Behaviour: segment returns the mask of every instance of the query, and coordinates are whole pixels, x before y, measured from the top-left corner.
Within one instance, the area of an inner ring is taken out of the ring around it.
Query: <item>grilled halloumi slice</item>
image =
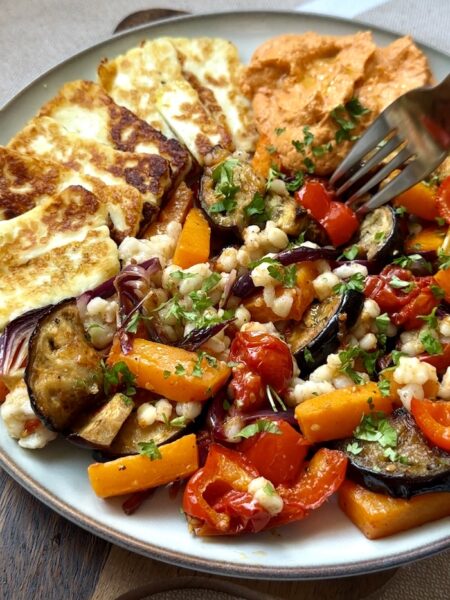
[[[137,200],[136,194],[139,193],[142,200],[142,223],[150,222],[152,216],[157,212],[163,196],[170,184],[170,175],[167,161],[160,156],[117,151],[94,140],[84,139],[70,132],[51,118],[40,117],[34,119],[11,140],[8,147],[23,153],[40,156],[47,160],[53,160],[86,176],[94,177],[108,186],[115,186],[116,191],[131,199]]]
[[[205,158],[217,145],[229,149],[233,149],[231,139],[212,117],[200,99],[198,92],[186,81],[181,79],[168,82],[160,87],[157,93],[157,105],[159,110],[179,138],[187,147],[191,153],[201,165],[205,163]]]
[[[168,137],[174,135],[159,113],[155,104],[155,93],[162,81],[177,79],[182,77],[181,69],[175,49],[165,37],[145,42],[114,59],[102,61],[98,69],[100,84],[119,106],[124,106]]]
[[[153,124],[155,107],[178,139],[182,141],[201,165],[205,157],[217,144],[230,151],[234,150],[233,140],[228,128],[225,116],[211,91],[198,83],[193,75],[184,73],[180,54],[173,44],[170,37],[147,41],[114,60],[103,62],[98,71],[101,84],[117,103],[127,107],[143,119]],[[198,85],[192,86],[189,78]]]
[[[56,96],[42,107],[38,115],[50,117],[70,131],[83,138],[94,139],[119,151],[142,153],[161,156],[168,161],[171,171],[172,183],[175,184],[185,176],[191,167],[190,155],[182,145],[175,139],[168,139],[158,131],[124,107],[116,104],[96,82],[78,80],[64,84]]]
[[[230,131],[234,145],[238,149],[250,152],[255,150],[257,131],[252,119],[251,102],[241,93],[240,79],[244,67],[240,61],[237,49],[231,42],[221,38],[204,38],[169,38],[170,42],[177,50],[185,77],[198,92],[202,101],[214,117],[221,121]]]
[[[85,176],[58,163],[19,153],[9,148],[0,147],[0,219],[11,219],[31,209],[48,201],[56,194],[73,185],[78,185],[95,194],[109,212],[111,235],[119,244],[126,236],[134,236],[138,233],[142,217],[143,200],[141,194],[127,185],[129,193],[124,194],[123,185],[115,186],[107,185],[95,177]]]
[[[0,222],[0,326],[0,330],[13,319],[30,310],[58,302],[66,298],[78,295],[96,286],[117,273],[119,269],[118,248],[110,236],[106,222],[108,217],[106,207],[91,193],[79,186],[72,186],[16,218]]]

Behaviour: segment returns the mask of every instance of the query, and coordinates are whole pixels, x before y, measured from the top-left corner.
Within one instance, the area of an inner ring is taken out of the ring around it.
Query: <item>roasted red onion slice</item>
[[[139,265],[129,265],[122,270],[117,276],[114,281],[114,287],[117,292],[119,303],[119,327],[118,331],[119,339],[122,351],[126,354],[130,352],[132,347],[133,332],[127,331],[127,327],[134,316],[137,312],[142,313],[141,309],[151,289],[151,276],[162,269],[158,258],[154,258]]]
[[[186,350],[193,351],[197,350],[198,348],[212,337],[220,332],[230,324],[235,319],[228,319],[228,320],[201,328],[194,329],[175,345]]]
[[[19,369],[23,366],[27,356],[29,339],[41,315],[48,310],[48,306],[30,311],[20,316],[7,325],[0,337],[0,375],[6,375]]]

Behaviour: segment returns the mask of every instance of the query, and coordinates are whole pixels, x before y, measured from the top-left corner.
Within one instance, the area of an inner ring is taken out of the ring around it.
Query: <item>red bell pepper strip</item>
[[[308,180],[302,188],[296,192],[295,197],[297,202],[307,210],[314,219],[318,221],[325,230],[331,242],[335,246],[339,246],[349,241],[359,226],[358,220],[354,212],[346,205],[333,199],[330,193],[320,181],[312,180]]]
[[[265,432],[259,433],[240,443],[237,449],[246,456],[257,469],[261,475],[268,479],[276,486],[282,484],[291,484],[297,480],[310,445],[301,434],[285,421],[278,420],[277,424],[281,434],[275,435]]]
[[[432,401],[427,399],[421,400],[413,398],[411,402],[411,411],[417,424],[425,436],[433,443],[446,451],[450,452],[450,401]]]
[[[431,286],[437,285],[433,277],[414,277],[410,271],[393,265],[389,265],[383,269],[379,275],[374,275],[367,278],[364,292],[367,297],[371,298],[377,302],[382,312],[387,312],[395,326],[402,326],[406,329],[420,328],[424,322],[418,317],[427,315],[440,303],[431,290]],[[393,277],[411,284],[412,288],[408,292],[403,288],[396,288],[390,284]]]
[[[324,449],[320,449],[293,486],[277,485],[276,490],[283,500],[283,508],[280,514],[273,516],[261,506],[247,490],[250,482],[260,475],[243,454],[215,444],[211,446],[205,466],[191,477],[186,487],[183,500],[183,509],[195,533],[200,536],[215,535],[230,535],[248,532],[256,532],[304,518],[310,510],[318,508],[344,481],[347,459],[343,452]]]

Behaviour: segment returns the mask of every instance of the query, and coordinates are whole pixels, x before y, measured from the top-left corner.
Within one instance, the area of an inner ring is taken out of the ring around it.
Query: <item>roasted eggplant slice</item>
[[[29,342],[28,362],[25,373],[25,378],[33,410],[49,429],[63,433],[68,432],[75,421],[82,413],[95,407],[102,395],[103,385],[103,371],[101,365],[101,356],[87,340],[75,299],[70,299],[52,307],[39,320]]]
[[[140,450],[139,444],[153,440],[158,446],[167,442],[178,435],[184,430],[184,427],[173,427],[162,422],[155,422],[154,424],[144,428],[140,427],[137,420],[137,413],[133,412],[127,419],[112,443],[107,452],[113,455],[120,455],[137,454]]]
[[[394,497],[405,498],[428,492],[450,491],[450,455],[434,446],[430,446],[415,423],[411,415],[405,409],[399,408],[387,420],[397,433],[397,440],[396,455],[402,459],[392,462],[385,454],[385,449],[377,442],[372,442],[351,438],[341,441],[338,446],[349,456],[348,476],[372,491],[385,493]],[[357,454],[351,453],[347,449],[356,443],[362,450]]]
[[[252,213],[249,207],[258,195],[263,199],[265,192],[265,182],[260,176],[256,174],[249,163],[244,160],[233,155],[213,167],[206,168],[201,180],[199,197],[201,206],[212,225],[223,232],[229,231],[238,234],[249,224]]]
[[[368,214],[361,223],[359,240],[355,242],[359,249],[359,257],[382,264],[388,261],[392,258],[395,251],[400,249],[402,240],[401,241],[400,229],[397,217],[394,210],[391,206],[385,205]]]
[[[298,236],[303,226],[301,219],[297,218],[297,205],[293,197],[289,196],[283,196],[274,194],[266,196],[266,209],[267,215],[275,224],[275,226],[283,230],[287,235]]]
[[[299,205],[296,206],[296,225],[298,226],[299,232],[304,232],[304,237],[305,241],[309,241],[317,244],[320,246],[326,246],[330,244],[330,240],[325,230],[319,222],[309,215],[308,211]]]
[[[364,300],[363,294],[354,290],[349,290],[343,296],[333,295],[323,301],[312,304],[303,317],[302,321],[294,324],[291,330],[286,332],[286,339],[296,359],[302,374],[310,372],[325,362],[327,356],[335,351],[339,347],[341,335],[355,323],[361,311]]]
[[[74,427],[74,433],[69,436],[72,442],[82,445],[86,445],[96,448],[105,448],[109,447],[118,433],[122,426],[133,410],[134,405],[132,400],[128,397],[120,393],[116,393],[107,403],[93,413],[82,418],[81,422]]]

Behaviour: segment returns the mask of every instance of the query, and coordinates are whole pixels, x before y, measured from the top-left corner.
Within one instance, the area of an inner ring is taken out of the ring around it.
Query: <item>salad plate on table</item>
[[[62,436],[38,450],[25,449],[9,436],[4,423],[0,421],[0,464],[8,473],[36,497],[63,516],[91,532],[109,541],[146,556],[181,566],[219,574],[266,579],[303,579],[324,578],[366,573],[395,567],[430,555],[450,547],[450,520],[448,516],[378,539],[368,539],[338,506],[337,494],[332,495],[315,510],[310,510],[307,517],[253,534],[200,536],[193,534],[199,531],[199,515],[192,509],[189,529],[186,522],[186,514],[190,509],[186,503],[181,511],[183,491],[172,488],[160,487],[131,515],[125,514],[122,508],[123,497],[101,498],[109,493],[94,494],[86,471],[94,461],[91,449],[82,446],[79,439],[86,430],[80,425],[70,433],[76,443],[70,443]],[[58,151],[60,160],[67,148],[61,149],[61,136],[65,135],[63,126],[54,127],[51,122],[52,117],[71,120],[70,109],[51,101],[68,82],[79,80],[97,81],[97,69],[100,63],[104,87],[108,87],[110,79],[118,74],[113,70],[124,66],[112,60],[136,47],[145,39],[174,38],[197,38],[207,36],[229,40],[237,47],[243,65],[250,63],[254,51],[272,38],[286,34],[303,34],[307,32],[314,32],[322,36],[345,36],[366,30],[365,25],[338,19],[284,12],[271,13],[255,12],[232,14],[227,13],[203,16],[183,17],[139,28],[114,37],[79,54],[61,64],[32,83],[10,102],[0,113],[0,144],[5,146],[13,140],[11,147],[14,151],[27,153],[31,150],[41,154],[42,160],[50,160],[45,145],[39,142],[42,136],[50,136]],[[294,145],[290,140],[282,142],[286,129],[283,123],[275,124],[271,126],[279,138],[280,148],[273,148],[278,139],[270,140],[258,150],[262,153],[268,151],[268,166],[272,172],[271,178],[298,190],[302,184],[295,180],[294,172],[298,173],[298,160],[304,165],[306,176],[311,175],[314,169],[308,159],[311,146],[316,149],[314,154],[316,174],[320,176],[322,167],[325,171],[327,156],[331,151],[330,142],[318,124],[304,127],[301,135]],[[112,186],[117,186],[130,212],[111,211],[109,224],[112,238],[104,239],[105,222],[99,212],[92,226],[99,231],[96,243],[103,245],[106,255],[114,242],[123,244],[126,237],[138,236],[138,232],[123,216],[133,218],[135,207],[141,201],[140,209],[146,219],[153,218],[152,212],[163,197],[162,187],[169,185],[157,162],[148,166],[156,184],[146,187],[146,183],[129,176],[128,163],[123,167],[122,173],[130,184],[121,189],[118,179],[122,176],[115,171]],[[203,197],[202,210],[208,214],[208,219],[190,214],[199,237],[204,228],[227,228],[229,219],[237,209],[235,205],[226,204],[227,199],[233,203],[239,195],[239,190],[233,192],[233,175],[226,169],[217,170],[207,165],[216,150],[197,143],[184,129],[179,137],[183,139],[196,160],[205,166],[205,173],[209,173],[209,181],[204,179],[202,190]],[[33,367],[42,367],[42,330],[52,326],[52,313],[42,313],[39,317],[39,331],[32,334],[26,378],[36,412],[51,429],[65,430],[71,416],[66,414],[48,415],[46,411],[51,409],[42,398],[38,378],[34,377]],[[100,289],[99,295],[107,298],[116,291],[112,286],[109,296],[101,286],[103,281],[113,277],[117,271],[117,264],[105,258],[105,262],[102,266],[105,276],[102,280],[95,279],[95,268],[85,270],[83,277],[77,284],[76,292],[72,292],[52,300],[53,290],[40,291],[41,303],[28,307],[36,309],[59,302],[70,296],[78,296],[78,304],[59,304],[68,323],[73,316],[69,314],[71,310],[85,310],[92,298],[89,290]],[[214,386],[224,388],[227,378],[241,358],[236,353],[227,361],[223,361],[220,348],[214,356],[214,346],[208,346],[208,353],[199,356],[194,366],[199,376],[189,377],[196,390],[193,399],[202,393],[209,397],[213,391],[218,391]],[[379,422],[369,423],[365,420],[365,429],[359,424],[359,437],[340,445],[332,435],[332,443],[324,452],[339,453],[332,456],[345,456],[354,464],[364,445],[379,440],[386,458],[386,447],[394,465],[401,458],[385,431],[380,434]],[[245,431],[246,443],[250,443],[255,434],[261,435],[279,434],[277,417],[290,411],[284,405],[282,384],[279,393],[275,390],[277,383],[275,375],[274,382],[270,387],[268,403],[263,409],[264,416],[257,421],[250,419],[242,423],[241,431]],[[117,209],[117,200],[104,183],[96,183],[95,177],[102,168],[101,163],[88,173],[84,171],[78,180],[73,178],[73,186],[88,186],[88,192],[80,192],[75,201],[80,205],[87,206],[93,195],[99,197],[104,194]],[[362,103],[354,103],[336,108],[334,124],[341,132],[343,143],[350,142],[348,124],[352,122],[357,131],[368,110]],[[131,363],[127,362],[127,353],[139,328],[145,326],[145,319],[139,320],[130,318],[122,323],[122,338],[116,345],[117,362],[127,365],[126,372],[133,371]],[[327,230],[326,224],[320,223],[328,235],[327,241],[321,245],[329,247],[333,239],[340,252],[329,254],[330,261],[339,260],[341,252],[346,252],[344,260],[355,260],[357,252],[349,242],[353,232],[345,239],[340,237],[342,232]],[[421,47],[436,80],[441,80],[450,71],[450,57],[430,47]],[[168,389],[168,398],[179,403],[179,394],[186,392],[175,381],[175,376],[183,377],[183,365],[177,364],[178,373],[173,373],[168,367],[161,372],[162,389]],[[186,165],[187,155],[174,150],[174,145],[164,145],[164,151],[172,162],[172,172],[178,170],[178,183],[185,176],[188,169]],[[178,102],[177,107],[183,106],[176,94],[167,93],[167,97],[162,99],[164,118],[160,125],[164,134],[176,115],[171,102]],[[292,272],[288,270],[293,263],[269,262],[275,279],[281,280],[287,289],[293,287],[286,278],[292,277]],[[109,391],[116,390],[117,384],[123,383],[118,392],[128,398],[123,376],[125,370],[113,372],[110,364],[102,367],[109,375]],[[276,165],[277,155],[284,152],[282,143],[287,143],[289,149],[287,161],[292,167],[292,177],[283,175]],[[372,34],[376,45],[383,48],[397,39],[392,33],[374,28]],[[357,382],[359,363],[352,362],[352,356],[348,356],[349,365],[345,376],[351,379],[351,385],[372,385],[362,380]],[[150,444],[140,447],[153,466],[166,455]],[[160,266],[146,256],[135,262],[141,263],[139,277],[145,271],[150,278]],[[120,104],[120,97],[125,105],[137,100],[129,95],[129,86],[120,81],[121,88],[113,98]],[[257,195],[252,198],[251,210],[245,213],[248,219],[260,216],[264,213]],[[187,412],[170,413],[171,407],[163,425],[177,427]],[[256,135],[249,123],[249,134],[236,130],[236,136],[240,136],[245,150],[251,150],[251,137]],[[239,274],[233,288],[234,292],[241,276],[242,296],[248,295],[246,289],[254,284],[249,275]],[[316,358],[310,354],[317,351],[317,344],[306,349],[299,360],[302,372],[307,362]],[[263,91],[260,95],[258,108],[254,103],[255,113],[271,106]],[[344,297],[349,292],[347,279],[341,270],[342,282],[336,281]],[[5,320],[3,327],[10,320],[24,313],[24,309],[14,314],[12,295],[8,294],[11,318]],[[251,79],[258,94],[258,65],[253,62],[254,70]],[[192,276],[173,276],[176,285],[187,284]],[[27,122],[41,110],[42,122],[27,126]],[[404,490],[401,485],[392,483],[398,495],[408,496],[411,490]],[[304,417],[302,431],[306,434],[308,417],[295,412],[301,425]],[[129,139],[125,133],[120,151],[133,153],[128,146]],[[267,479],[263,481],[268,496],[277,494]],[[61,180],[74,175],[67,175],[68,164],[56,174]],[[184,346],[198,352],[199,347],[191,337]],[[277,369],[282,371],[282,360],[278,363],[271,363],[272,375],[267,375],[269,380]],[[327,441],[316,436],[312,427],[311,440],[321,446]],[[198,381],[203,382],[212,370],[212,383],[203,389]],[[99,160],[105,163],[110,159],[112,150],[107,148]],[[238,222],[232,222],[232,235],[238,230],[242,232],[244,225]],[[323,339],[324,349],[330,355],[338,350],[328,346],[328,340]],[[184,260],[200,248],[184,248]],[[207,257],[196,261],[188,259],[184,271],[193,264],[207,261]],[[289,253],[292,249],[293,237],[298,238],[300,232],[290,234],[290,248],[282,250]],[[307,261],[322,260],[329,256],[316,256],[313,252]],[[81,132],[84,125],[71,122],[80,135],[89,136]],[[31,299],[36,290],[27,283],[26,292]],[[245,123],[245,109],[241,106],[238,111],[240,120]],[[216,371],[223,367],[223,380],[217,383]],[[216,144],[227,144],[219,130]],[[232,169],[241,158],[229,159],[228,166]],[[132,130],[133,134],[145,136],[146,130],[144,125],[142,130]],[[450,489],[441,486],[433,490],[432,486],[423,491],[441,491]],[[400,277],[399,290],[410,285]],[[375,240],[377,248],[382,246],[383,239],[381,235]],[[177,435],[168,438],[169,444],[177,444]],[[279,349],[276,345],[269,350],[274,357]],[[95,475],[90,471],[91,481],[96,491]],[[436,315],[430,308],[429,326]],[[186,433],[191,436],[195,429],[192,423]],[[54,209],[64,210],[66,199]],[[8,214],[5,218],[20,218],[19,214]],[[81,150],[87,152],[88,142],[83,142]],[[204,320],[199,328],[197,323],[197,329],[204,329],[208,324]],[[272,516],[277,514],[277,508],[271,504]],[[226,395],[221,402],[222,406],[229,404]],[[249,467],[248,476],[255,473],[254,467]],[[230,297],[231,283],[224,293]],[[182,252],[178,240],[175,252]],[[317,365],[326,363],[326,354]],[[183,475],[188,476],[194,472],[188,469]],[[381,411],[384,400],[381,393],[380,400]],[[393,424],[389,422],[386,426],[390,432]],[[208,93],[201,98],[208,103]],[[132,251],[130,246],[121,257]],[[299,377],[298,373],[291,372],[291,377]],[[351,438],[351,432],[340,437]],[[414,77],[417,73],[409,72],[408,77]],[[359,261],[364,264],[368,262],[366,257]],[[282,331],[289,337],[289,328]],[[92,392],[93,397],[99,393],[98,389]],[[92,337],[99,334],[91,329]],[[153,143],[163,144],[159,138]],[[245,221],[247,226],[256,221]],[[279,244],[280,251],[287,246]],[[70,285],[63,279],[61,285]],[[377,333],[386,335],[386,329]],[[189,333],[186,329],[184,336],[189,338]],[[392,367],[389,361],[383,367]],[[272,259],[274,250],[269,248]],[[317,248],[313,243],[309,250]],[[448,494],[443,501],[449,502]],[[377,492],[386,491],[378,487]],[[214,110],[212,103],[208,110]],[[222,186],[217,193],[217,185]],[[41,298],[49,298],[45,303]],[[163,395],[159,389],[159,398]],[[161,404],[160,410],[165,410]]]

